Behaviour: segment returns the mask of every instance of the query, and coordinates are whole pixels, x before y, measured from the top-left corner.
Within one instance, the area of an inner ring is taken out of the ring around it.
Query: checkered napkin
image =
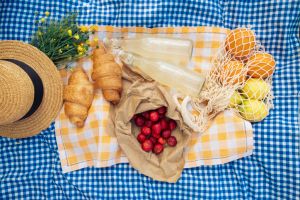
[[[87,119],[84,128],[78,129],[70,123],[63,110],[56,120],[56,136],[61,163],[63,172],[68,172],[91,166],[98,167],[107,167],[120,163],[129,162],[118,145],[116,138],[110,136],[106,130],[108,122],[109,103],[104,100],[101,91],[97,91]],[[194,167],[202,165],[212,165],[225,163],[252,154],[253,146],[253,140],[252,127],[250,123],[238,117],[232,111],[225,111],[216,117],[207,131],[201,135],[194,133],[190,142],[185,152],[186,160],[186,168]],[[137,27],[125,28],[107,27],[99,27],[99,31],[97,36],[101,39],[105,37],[138,37],[147,35],[176,37],[192,39],[194,43],[193,62],[189,67],[195,70],[203,73],[209,71],[211,58],[217,53],[218,49],[224,40],[228,31],[227,29],[211,27],[182,27],[156,28],[150,29]],[[91,75],[92,63],[90,59],[86,59],[81,64],[86,71]]]

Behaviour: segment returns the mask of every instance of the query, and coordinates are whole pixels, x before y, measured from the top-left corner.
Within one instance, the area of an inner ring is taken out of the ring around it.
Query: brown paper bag
[[[132,166],[140,172],[156,180],[170,182],[176,182],[179,178],[185,165],[184,156],[184,150],[191,134],[187,126],[183,122],[181,115],[176,109],[176,106],[168,92],[165,88],[145,76],[142,76],[132,71],[124,66],[123,71],[123,90],[121,99],[118,105],[112,109],[110,113],[113,131],[121,148]],[[136,137],[139,132],[138,128],[130,121],[135,114],[161,107],[161,106],[165,106],[168,108],[167,117],[173,119],[177,122],[177,128],[172,133],[177,139],[178,144],[174,147],[166,147],[161,154],[157,155],[143,151],[140,144],[137,140]]]

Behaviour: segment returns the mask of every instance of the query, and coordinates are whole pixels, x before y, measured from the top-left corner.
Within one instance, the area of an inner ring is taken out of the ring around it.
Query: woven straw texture
[[[0,82],[0,92],[1,96],[0,105],[1,114],[0,119],[0,125],[3,125],[15,122],[24,116],[29,110],[33,102],[34,94],[34,87],[32,82],[30,78],[21,68],[10,62],[6,61],[0,61],[0,75],[1,73]],[[22,87],[19,86],[22,85]]]
[[[62,82],[60,79],[60,75],[52,61],[40,51],[34,47],[25,43],[16,41],[0,41],[0,59],[16,59],[22,62],[26,63],[33,68],[40,77],[43,83],[44,93],[43,100],[37,111],[27,118],[8,124],[0,126],[0,135],[2,136],[14,138],[20,138],[32,136],[37,134],[44,129],[48,127],[55,118],[60,109],[62,105]],[[20,88],[17,90],[27,90],[30,88],[22,88],[28,85],[20,85],[18,81],[16,81],[12,84],[18,85],[16,86]],[[11,84],[11,81],[7,82]],[[12,92],[13,94],[16,92]],[[17,101],[14,103],[18,103]]]

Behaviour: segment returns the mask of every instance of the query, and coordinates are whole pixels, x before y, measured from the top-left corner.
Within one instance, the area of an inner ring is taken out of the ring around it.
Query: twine
[[[212,119],[219,113],[228,108],[231,97],[236,90],[246,99],[250,98],[246,93],[241,91],[247,81],[251,78],[256,78],[264,81],[269,85],[270,89],[265,97],[261,101],[265,104],[268,111],[273,108],[272,75],[273,71],[262,71],[265,69],[261,68],[262,72],[270,75],[266,78],[253,77],[256,75],[249,75],[249,68],[254,64],[258,66],[263,65],[267,65],[271,68],[269,61],[272,63],[274,60],[270,55],[266,55],[264,48],[255,38],[250,37],[251,29],[240,29],[237,31],[246,31],[247,36],[243,38],[239,37],[239,32],[234,35],[229,35],[230,40],[226,40],[215,57],[212,61],[212,69],[206,78],[206,81],[198,98],[193,98],[177,95],[173,96],[178,108],[181,112],[185,123],[191,127],[196,132],[203,133],[208,127]],[[239,110],[239,106],[230,109],[231,109],[241,117],[245,119],[244,114]],[[187,108],[188,104],[190,104],[193,110],[198,112],[198,115],[192,115]],[[249,121],[255,122],[258,120],[250,120],[255,118],[255,114],[259,111],[251,113],[246,113],[251,116]],[[239,62],[242,67],[239,71],[236,67]],[[178,103],[178,98],[184,99],[182,103]],[[261,57],[255,61],[255,56],[259,56]],[[246,78],[240,78],[244,76]]]

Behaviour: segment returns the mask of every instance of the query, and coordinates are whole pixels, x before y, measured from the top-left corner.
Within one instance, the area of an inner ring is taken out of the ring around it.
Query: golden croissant
[[[71,123],[75,124],[78,128],[82,128],[88,115],[88,111],[92,103],[94,96],[94,92],[93,85],[89,80],[87,75],[82,68],[77,68],[71,75],[68,81],[68,85],[64,87],[64,91],[63,98],[65,102],[64,106],[65,112],[71,122]]]
[[[103,46],[99,46],[99,48],[95,49],[93,53],[93,69],[92,78],[95,82],[95,88],[100,89],[102,89],[102,91],[104,98],[108,101],[113,102],[111,103],[116,104],[119,102],[120,98],[120,94],[122,90],[122,70],[120,66],[115,62],[114,57],[112,54],[107,53]]]

